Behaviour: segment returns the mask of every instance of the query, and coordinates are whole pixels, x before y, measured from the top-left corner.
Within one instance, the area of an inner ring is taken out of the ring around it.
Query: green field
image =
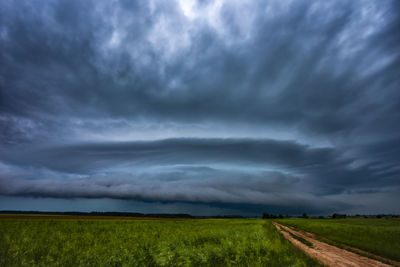
[[[169,220],[108,220],[92,219],[59,219],[45,218],[28,219],[21,216],[21,218],[0,218],[0,266],[7,266],[318,266],[318,264],[294,247],[275,230],[270,220],[250,219],[239,219]]]
[[[375,219],[371,218],[351,219],[282,219],[277,221],[283,224],[296,227],[305,231],[311,232],[329,240],[349,245],[383,257],[395,260],[400,260],[400,219]]]

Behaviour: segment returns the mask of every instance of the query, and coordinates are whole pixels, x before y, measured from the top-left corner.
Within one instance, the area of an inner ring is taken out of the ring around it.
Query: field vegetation
[[[400,261],[400,219],[377,219],[369,218],[328,219],[298,219],[283,219],[277,220],[277,222],[309,232],[332,241],[344,244],[372,253],[379,256],[395,260]]]
[[[106,220],[91,218],[91,219],[54,217],[47,218],[46,216],[29,218],[23,216],[11,217],[0,218],[0,266],[7,266],[318,266],[318,264],[294,247],[275,230],[270,220],[250,219],[241,219],[161,220],[136,220],[132,219],[126,220],[110,219]]]

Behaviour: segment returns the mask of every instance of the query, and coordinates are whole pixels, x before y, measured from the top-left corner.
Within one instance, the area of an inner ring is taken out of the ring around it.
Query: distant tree
[[[281,219],[283,218],[283,215],[281,214],[280,213],[278,217]]]
[[[264,212],[262,216],[263,219],[274,219],[278,218],[278,216]]]
[[[333,219],[345,218],[348,216],[346,214],[342,214],[334,213],[332,216]]]
[[[308,215],[305,213],[303,213],[302,216],[302,218],[308,218]]]
[[[270,217],[269,213],[264,212],[262,216],[263,219],[269,219]]]

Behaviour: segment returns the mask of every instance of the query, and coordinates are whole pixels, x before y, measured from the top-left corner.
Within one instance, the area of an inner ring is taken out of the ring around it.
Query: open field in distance
[[[96,218],[73,218],[66,219],[61,216],[54,218],[47,216],[37,216],[33,219],[22,215],[15,216],[3,215],[0,219],[0,266],[7,266],[111,266],[320,266],[292,245],[275,230],[270,220],[252,219],[204,219],[196,220],[192,219],[184,220],[160,219],[120,220],[116,218],[104,220]]]

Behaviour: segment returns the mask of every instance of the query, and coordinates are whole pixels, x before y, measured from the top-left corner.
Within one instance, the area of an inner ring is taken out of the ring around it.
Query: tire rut
[[[364,267],[381,266],[392,266],[382,262],[348,251],[326,243],[311,237],[314,236],[309,233],[296,231],[288,227],[278,223],[272,222],[273,224],[280,233],[294,245],[302,250],[311,257],[317,259],[321,263],[327,266],[347,267],[366,266]],[[305,240],[312,244],[312,246],[309,246],[300,241],[301,239]],[[387,261],[393,263],[394,266],[400,266],[395,262],[391,260]],[[292,235],[298,237],[298,239],[294,238]]]

